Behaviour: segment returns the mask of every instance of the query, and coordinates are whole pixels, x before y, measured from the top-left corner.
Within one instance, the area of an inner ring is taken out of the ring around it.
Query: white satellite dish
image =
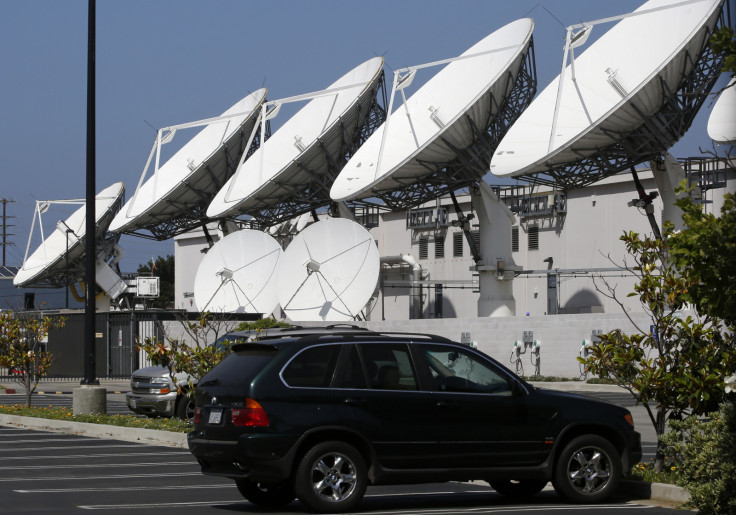
[[[323,193],[306,191],[306,184],[313,182],[315,175],[324,175],[331,159],[337,162],[344,158],[345,134],[359,129],[360,120],[373,100],[371,93],[381,77],[383,58],[375,57],[359,65],[322,91],[268,102],[261,110],[276,109],[285,103],[312,99],[270,137],[237,172],[219,192],[207,210],[207,217],[214,218],[254,213],[277,204],[297,192],[311,198],[319,196],[324,203],[329,202],[328,183]],[[273,116],[270,111],[263,117]]]
[[[196,306],[200,311],[221,312],[254,313],[271,314],[278,305],[276,290],[276,271],[282,257],[282,250],[278,242],[268,234],[253,230],[245,229],[227,235],[211,247],[198,267],[194,283],[194,295]]]
[[[726,89],[722,91],[712,110],[708,120],[707,129],[708,135],[715,141],[719,143],[736,143],[736,78],[733,78],[729,83]]]
[[[136,192],[120,211],[111,224],[110,231],[128,232],[144,228],[154,231],[157,224],[165,224],[182,218],[196,222],[197,214],[192,212],[196,207],[203,219],[207,204],[218,190],[234,172],[240,159],[245,156],[250,146],[250,142],[246,143],[248,137],[253,136],[257,118],[268,91],[262,88],[246,96],[218,117],[169,127],[159,130],[152,150],[142,174]],[[171,139],[177,130],[206,126],[159,168],[158,164],[161,146]],[[155,153],[156,160],[155,170],[152,176],[142,183]],[[190,229],[194,224],[188,224],[180,230]]]
[[[650,0],[633,13],[568,27],[562,70],[561,74],[545,88],[512,126],[495,151],[490,164],[491,172],[500,177],[532,175],[590,156],[618,142],[622,136],[645,124],[647,118],[662,109],[666,95],[677,91],[684,77],[689,74],[720,14],[722,0],[702,0],[687,2],[676,0]],[[589,25],[621,20],[568,65],[568,57],[577,43],[575,30],[589,31]],[[660,138],[668,139],[666,146],[671,146],[682,134],[661,134]]]
[[[418,69],[449,63],[404,102],[371,136],[360,148],[343,169],[333,184],[330,193],[332,200],[341,201],[371,197],[378,191],[398,190],[423,180],[436,172],[426,163],[444,163],[456,157],[456,149],[464,149],[473,144],[477,129],[485,130],[490,120],[498,114],[507,96],[511,92],[521,63],[524,59],[532,38],[533,20],[526,18],[511,23],[494,32],[470,48],[457,58],[395,71],[390,110],[396,91],[402,91],[411,83]],[[476,180],[488,171],[484,162],[482,171]]]
[[[41,245],[29,256],[33,226],[30,234],[23,264],[13,281],[14,285],[18,287],[40,284],[52,284],[57,286],[65,283],[54,279],[67,275],[67,262],[76,270],[83,261],[85,253],[84,239],[86,231],[86,206],[84,200],[72,200],[70,201],[60,201],[38,202],[33,221],[34,226],[38,214],[42,241]],[[105,234],[110,223],[122,203],[125,189],[122,181],[105,188],[95,196],[96,232],[95,237],[96,241]],[[45,237],[43,231],[43,225],[40,219],[41,214],[53,203],[68,204],[82,204],[74,213],[63,221],[59,221],[53,232]]]
[[[281,308],[290,319],[296,321],[342,321],[354,319],[367,304],[377,285],[380,264],[378,251],[375,242],[369,232],[357,223],[341,218],[331,218],[312,224],[296,235],[284,253],[277,280],[277,293]]]

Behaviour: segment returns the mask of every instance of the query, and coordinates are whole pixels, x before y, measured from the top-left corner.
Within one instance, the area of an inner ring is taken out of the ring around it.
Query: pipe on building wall
[[[408,254],[398,254],[400,255],[386,256],[380,258],[381,265],[400,264],[406,264],[412,267],[410,293],[410,308],[409,319],[418,319],[422,318],[421,301],[421,292],[418,291],[421,278],[421,266],[412,255]],[[380,294],[384,295],[383,290]]]

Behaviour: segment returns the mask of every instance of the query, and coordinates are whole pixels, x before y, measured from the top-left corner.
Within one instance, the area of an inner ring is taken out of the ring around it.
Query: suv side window
[[[456,348],[437,345],[423,345],[422,350],[427,362],[432,379],[431,389],[435,391],[473,393],[492,393],[511,394],[511,385],[505,377],[492,368],[490,363],[483,361],[471,352]]]
[[[344,351],[345,355],[343,358],[342,371],[337,378],[333,386],[334,388],[355,389],[365,389],[368,387],[365,376],[362,362],[358,353],[357,347],[352,344],[344,344]]]
[[[412,363],[409,349],[406,344],[384,343],[386,344],[364,344],[360,346],[368,374],[369,387],[373,389],[402,390],[418,390],[416,376]]]
[[[330,386],[335,369],[340,349],[340,345],[317,345],[319,346],[310,347],[297,354],[288,364],[282,372],[282,378],[287,385],[293,387],[321,387],[326,388]]]

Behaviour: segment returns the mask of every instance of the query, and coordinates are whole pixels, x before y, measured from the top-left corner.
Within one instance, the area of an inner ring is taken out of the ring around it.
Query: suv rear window
[[[340,345],[318,345],[304,350],[297,354],[285,368],[282,374],[282,378],[287,385],[293,387],[329,387],[332,380],[340,350]]]
[[[241,344],[236,351],[231,354],[222,361],[200,380],[200,386],[206,386],[211,380],[215,380],[218,386],[243,386],[250,383],[254,376],[261,370],[263,370],[270,361],[278,352],[277,348],[263,346],[243,348]]]

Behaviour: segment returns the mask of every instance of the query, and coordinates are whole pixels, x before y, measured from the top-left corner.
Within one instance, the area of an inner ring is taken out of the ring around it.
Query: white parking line
[[[73,467],[76,469],[85,468],[98,468],[119,467],[123,468],[128,467],[150,467],[159,466],[184,465],[199,466],[196,462],[192,460],[186,461],[154,462],[115,463],[83,464],[77,464],[71,465],[67,464],[47,465],[23,466],[23,470],[32,470],[39,469],[43,470],[62,469]]]
[[[122,442],[118,444],[106,445],[75,445],[67,446],[27,447],[19,448],[15,447],[6,450],[16,452],[24,451],[23,452],[42,450],[44,451],[51,450],[61,450],[84,449],[123,448],[121,447],[129,448],[136,447],[140,448],[143,444],[133,443],[126,443]]]
[[[0,482],[14,482],[37,481],[55,481],[78,480],[88,480],[93,479],[97,480],[112,479],[140,478],[151,477],[155,477],[160,478],[162,474],[161,472],[153,474],[123,474],[102,476],[98,474],[92,476],[88,475],[82,476],[66,476],[62,477],[56,476],[31,477],[27,478],[0,478]],[[166,477],[181,476],[201,476],[201,472],[180,472],[176,473],[168,471],[165,473]]]
[[[56,437],[52,438],[49,438],[48,435],[43,434],[38,436],[37,434],[38,438],[25,438],[21,439],[5,438],[0,438],[0,443],[12,445],[22,443],[48,442],[71,442],[79,439],[80,437],[76,435],[69,435],[65,438],[60,438]],[[37,436],[35,435],[28,435],[31,436]],[[55,435],[59,435],[56,432]]]
[[[188,454],[188,452],[174,451],[168,451],[166,452],[140,452],[120,454],[121,453],[91,454],[61,455],[47,456],[43,456],[44,459],[78,459],[101,458],[113,457],[120,458],[124,457],[149,456],[181,455]],[[36,461],[40,458],[37,456],[15,456],[9,457],[3,456],[3,462],[11,460],[31,460]]]
[[[243,498],[242,500],[228,501],[220,501],[222,500],[208,502],[204,501],[200,502],[161,503],[122,504],[110,505],[80,505],[78,508],[89,510],[118,510],[129,509],[152,508],[163,508],[168,509],[177,507],[198,506],[223,507],[238,504],[242,504],[246,502]]]
[[[471,513],[524,512],[535,512],[540,511],[545,512],[567,510],[577,511],[606,510],[613,509],[617,510],[626,509],[632,509],[653,508],[653,506],[640,505],[626,503],[628,504],[594,505],[549,505],[543,504],[533,505],[511,505],[507,504],[489,507],[480,507],[458,508],[459,507],[433,509],[421,508],[413,510],[389,510],[360,512],[356,512],[352,515],[404,515],[447,514]],[[412,496],[417,494],[407,493],[402,496]]]
[[[98,492],[112,492],[123,491],[130,492],[131,486],[124,486],[122,487],[79,488],[69,489],[20,489],[11,491],[18,493],[43,493]],[[236,488],[234,483],[222,483],[224,484],[202,485],[181,485],[161,486],[157,485],[151,486],[139,486],[135,487],[135,492],[150,490],[156,491],[163,490],[180,490],[203,489],[232,489]]]
[[[543,512],[567,510],[578,511],[604,510],[615,509],[615,510],[653,508],[653,506],[630,504],[616,504],[610,505],[508,505],[488,507],[433,509],[422,508],[414,510],[391,510],[360,512],[355,512],[354,515],[405,515],[446,514],[451,515],[463,513],[471,513],[475,514],[505,512]],[[160,508],[165,509],[187,507],[208,506],[216,508],[238,504],[243,504],[245,500],[229,501],[218,500],[210,502],[202,501],[198,502],[152,503],[98,505],[80,505],[79,508],[89,510],[119,510],[149,508]],[[410,496],[416,494],[406,493],[401,496]]]

